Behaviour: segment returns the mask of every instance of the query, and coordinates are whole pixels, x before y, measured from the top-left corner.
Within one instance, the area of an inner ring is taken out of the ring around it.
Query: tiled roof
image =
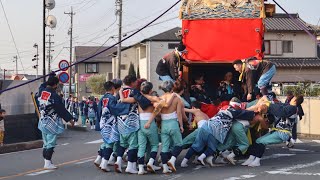
[[[108,48],[110,47],[92,46],[76,46],[75,49],[75,60],[77,61],[82,60],[91,56]],[[114,47],[100,54],[95,57],[88,60],[85,62],[112,62],[112,53],[118,48]]]
[[[320,67],[320,59],[316,58],[266,58],[271,61],[278,67],[288,68],[297,67],[305,67],[303,68],[312,67]]]
[[[274,14],[273,17],[269,17],[264,20],[267,32],[268,31],[301,31],[305,30],[300,26],[303,26],[308,29],[308,30],[313,31],[312,27],[311,27],[305,22],[300,18],[298,14],[291,14],[293,18],[302,23],[304,25],[297,24],[296,21],[290,18],[289,15],[285,14]]]
[[[152,41],[180,41],[180,39],[174,34],[177,33],[180,29],[181,31],[181,27],[176,27],[174,28],[169,30],[156,35],[145,39],[141,42]]]

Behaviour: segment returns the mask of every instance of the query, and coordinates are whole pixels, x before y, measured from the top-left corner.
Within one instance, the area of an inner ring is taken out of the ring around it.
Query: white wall
[[[280,57],[284,58],[291,57],[316,57],[317,52],[316,47],[316,45],[314,41],[307,33],[303,32],[294,33],[292,32],[282,32],[279,34],[275,32],[266,32],[265,35],[265,40],[292,40],[293,42],[293,53],[283,53],[283,55],[277,56],[266,55],[266,57]]]

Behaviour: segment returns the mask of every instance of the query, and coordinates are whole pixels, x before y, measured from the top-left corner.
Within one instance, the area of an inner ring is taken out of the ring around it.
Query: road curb
[[[28,150],[32,149],[41,148],[43,145],[43,141],[41,140],[35,140],[37,141],[21,142],[22,143],[5,144],[4,146],[0,147],[0,154],[8,153],[13,152]]]
[[[299,134],[298,132],[298,138],[306,139],[319,140],[320,140],[320,135],[305,134]]]

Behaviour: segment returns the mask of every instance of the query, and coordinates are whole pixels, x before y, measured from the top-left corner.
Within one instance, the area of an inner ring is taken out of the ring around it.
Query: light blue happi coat
[[[140,127],[139,116],[137,110],[137,104],[135,103],[131,108],[131,109],[128,115],[124,115],[118,116],[118,128],[120,133],[126,135],[131,133],[134,132],[138,131]]]
[[[113,114],[112,116],[107,106],[102,109],[102,113],[100,122],[101,134],[104,141],[104,142],[110,144],[119,141],[119,133],[117,125],[117,119]]]

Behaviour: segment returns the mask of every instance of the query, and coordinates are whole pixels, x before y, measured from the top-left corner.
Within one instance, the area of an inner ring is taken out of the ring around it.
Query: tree
[[[88,78],[87,83],[86,81],[86,86],[90,88],[91,89],[93,94],[102,95],[105,93],[104,86],[105,81],[106,83],[106,75],[100,74],[102,75],[94,75]]]
[[[128,74],[128,75],[132,75],[136,77],[137,75],[136,76],[136,71],[135,71],[133,63],[131,62],[129,67]]]
[[[139,67],[138,65],[137,72],[137,79],[138,79],[142,78],[140,76],[140,72]]]

